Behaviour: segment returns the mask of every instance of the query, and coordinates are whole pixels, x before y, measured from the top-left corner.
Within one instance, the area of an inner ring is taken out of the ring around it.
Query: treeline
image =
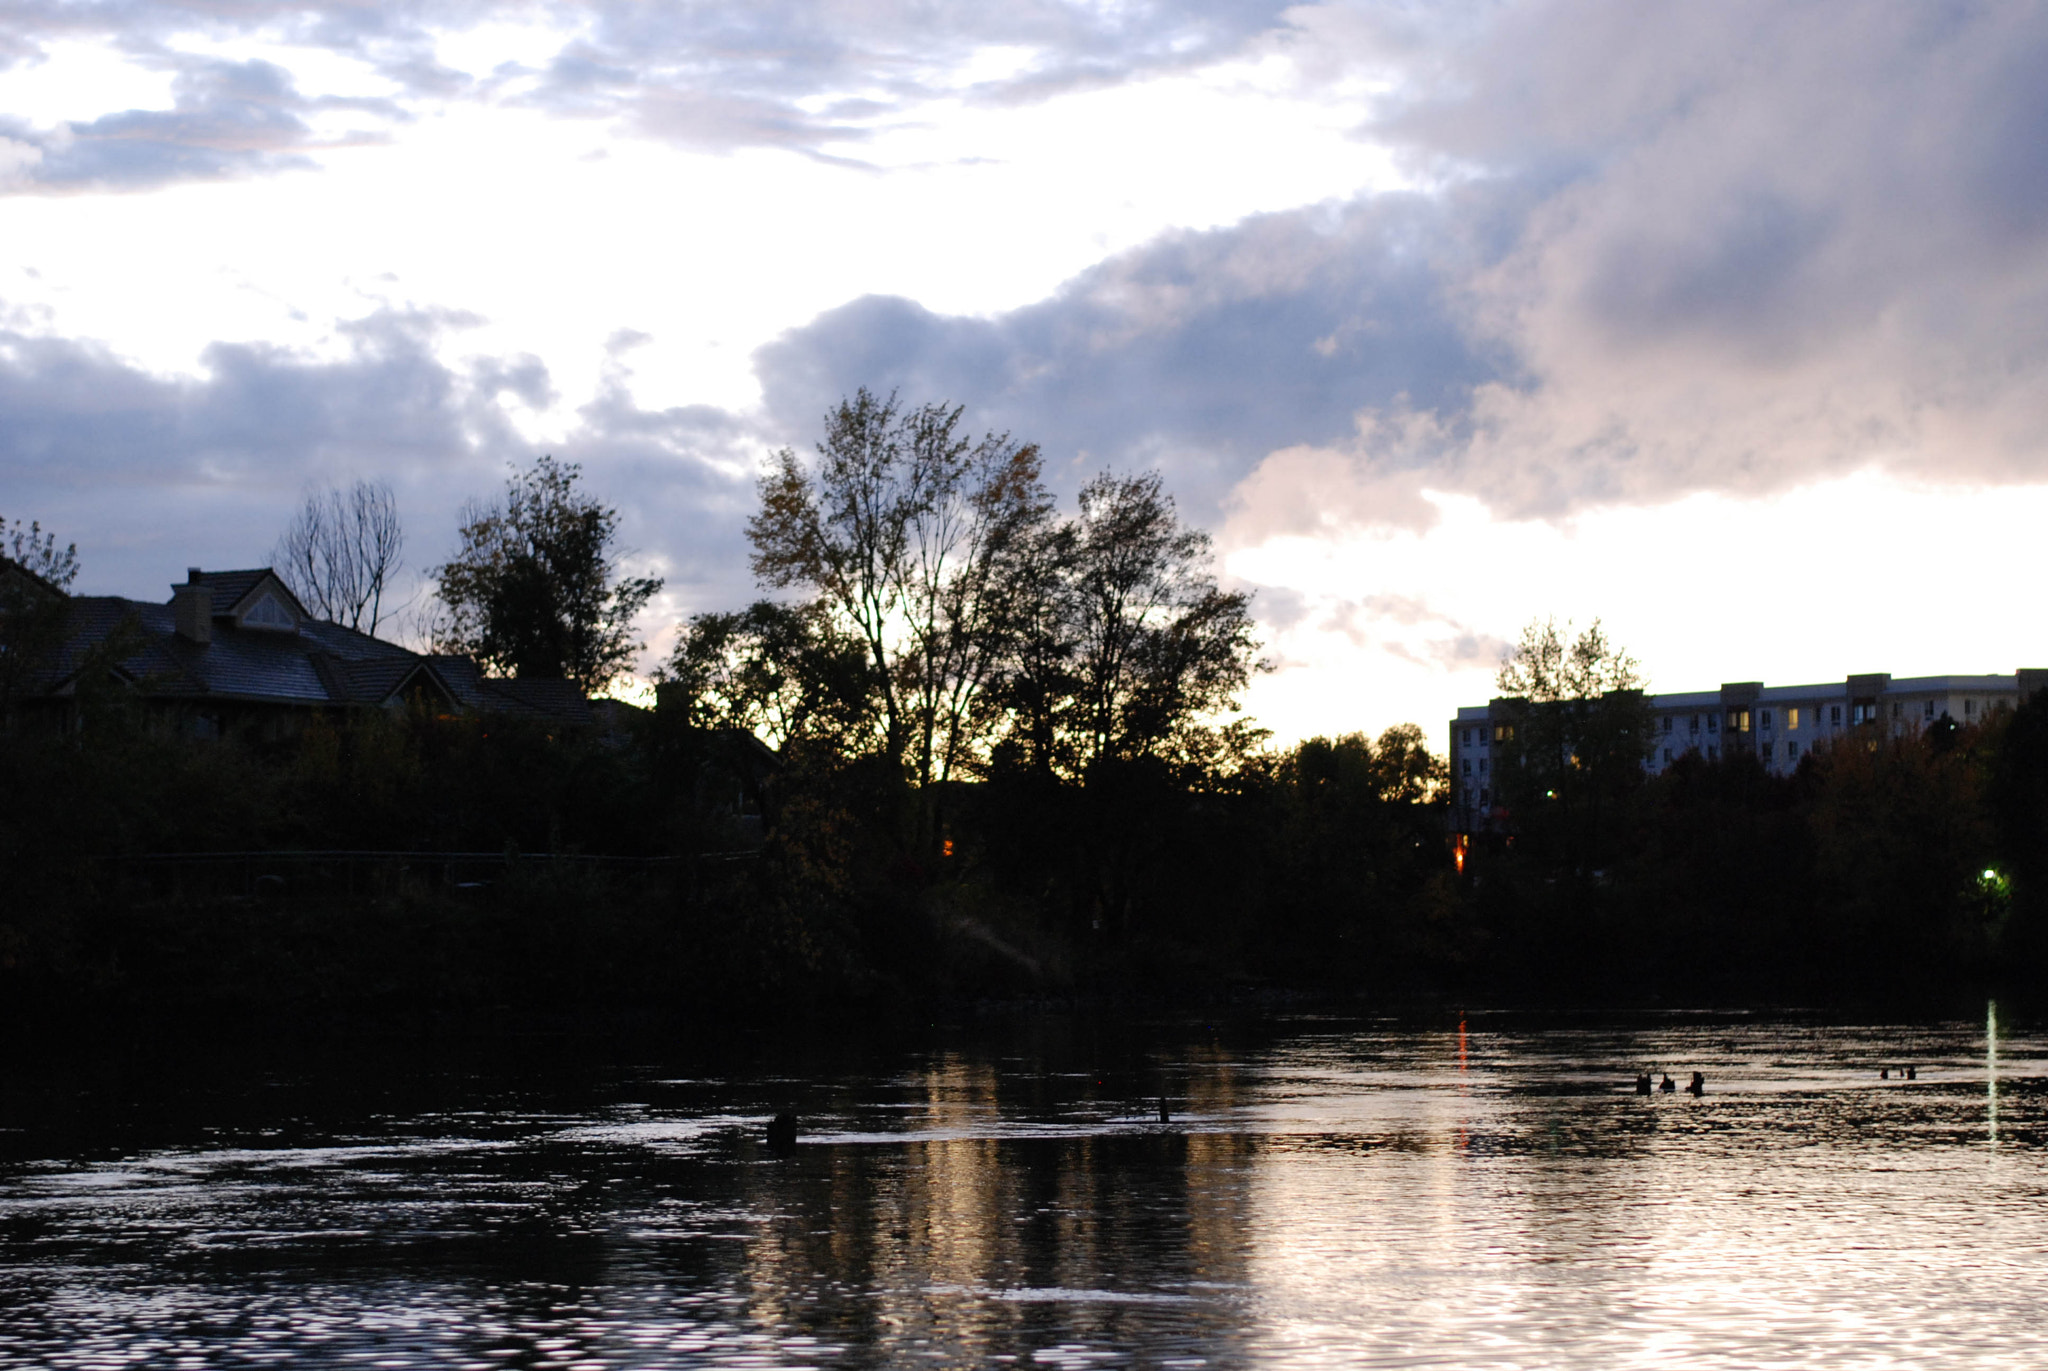
[[[815,1015],[909,1016],[983,997],[1205,997],[1263,985],[1343,989],[1397,984],[1465,957],[1440,815],[1427,801],[1440,769],[1413,728],[1310,744],[1222,769],[1157,756],[1100,761],[1083,782],[1016,765],[921,790],[875,760],[798,747],[775,757],[735,732],[698,727],[674,699],[607,732],[413,710],[322,718],[271,742],[252,732],[201,741],[114,690],[87,698],[76,732],[19,732],[0,758],[0,998],[8,1015],[128,1023],[195,1015],[400,1026],[416,1022],[768,1024]],[[453,866],[410,857],[262,858],[305,851],[473,853],[498,859]]]
[[[1207,535],[1182,523],[1158,476],[1103,474],[1062,512],[1031,446],[962,430],[960,410],[858,393],[831,413],[814,460],[779,453],[747,531],[764,600],[691,618],[662,667],[656,705],[592,731],[415,709],[315,718],[290,736],[195,740],[115,686],[87,684],[66,734],[14,733],[0,752],[0,985],[7,1005],[301,1014],[763,1023],[816,1014],[883,1018],[986,997],[1203,997],[1274,986],[1340,994],[1615,1002],[1943,995],[1993,984],[2030,990],[2048,963],[2048,703],[1908,738],[1852,733],[1780,778],[1741,756],[1644,773],[1650,723],[1635,664],[1603,638],[1536,625],[1502,671],[1500,690],[1519,699],[1516,734],[1494,756],[1501,815],[1457,831],[1445,767],[1413,725],[1274,749],[1237,704],[1260,665],[1247,596],[1217,585]],[[503,672],[603,683],[631,658],[631,620],[658,585],[618,573],[615,512],[579,489],[576,468],[544,459],[467,517],[458,555],[438,569],[438,640]],[[371,620],[396,546],[378,500],[361,497],[304,516],[340,528],[301,563],[331,576],[327,602]],[[180,867],[160,854],[307,849],[499,853],[482,873],[376,859],[341,870]],[[57,584],[76,564],[33,528],[16,555]],[[384,557],[374,574],[336,571],[354,546]]]
[[[1706,996],[1935,998],[1994,986],[2031,997],[2048,984],[2048,698],[2042,695],[1964,726],[1945,716],[1919,732],[1876,720],[1809,748],[1794,772],[1773,773],[1731,740],[1716,761],[1691,751],[1654,777],[1641,764],[1657,740],[1636,664],[1594,626],[1576,637],[1547,621],[1532,626],[1501,674],[1503,738],[1491,749],[1497,814],[1477,818],[1464,881],[1469,919],[1492,940],[1488,957],[1564,994],[1654,993],[1675,1000]]]

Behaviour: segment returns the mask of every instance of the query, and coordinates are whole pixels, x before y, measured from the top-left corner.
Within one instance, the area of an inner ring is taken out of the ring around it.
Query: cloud
[[[1465,284],[1474,330],[1511,348],[1523,376],[1475,391],[1468,442],[1445,453],[1461,484],[1508,513],[1549,516],[1589,503],[1646,503],[1701,489],[1763,494],[1874,463],[1917,477],[1970,480],[2048,480],[2039,438],[2048,402],[2048,99],[2036,75],[2048,58],[2048,10],[1965,5],[1850,14],[1834,6],[1737,4],[1708,10],[1581,4],[1520,9],[1465,56],[1459,76],[1471,93],[1420,102],[1393,125],[1419,149],[1525,178],[1574,167],[1520,222],[1512,248]]]
[[[156,61],[175,68],[171,110],[130,110],[41,130],[16,120],[0,124],[0,191],[145,190],[180,181],[213,180],[313,167],[311,151],[376,138],[374,133],[355,133],[339,139],[317,137],[306,116],[341,109],[391,119],[400,113],[389,101],[302,97],[287,69],[266,61],[233,62],[167,54]]]
[[[794,442],[816,430],[818,414],[860,385],[965,403],[973,422],[1043,444],[1055,478],[1068,487],[1104,467],[1163,466],[1183,504],[1197,519],[1214,519],[1232,489],[1278,446],[1325,443],[1352,431],[1360,410],[1398,406],[1451,415],[1466,410],[1475,387],[1501,378],[1501,367],[1465,334],[1447,290],[1468,269],[1457,262],[1473,250],[1442,201],[1388,195],[1359,203],[1260,216],[1226,230],[1174,234],[1088,270],[1046,301],[989,319],[938,316],[900,297],[867,297],[832,311],[761,349],[755,360],[768,414]]]
[[[1239,52],[1286,21],[1282,3],[1112,6],[1044,0],[992,6],[962,0],[875,0],[855,6],[794,2],[715,6],[650,6],[621,0],[582,8],[575,35],[539,73],[524,99],[563,114],[612,116],[639,133],[697,148],[778,147],[822,155],[831,147],[860,141],[936,101],[1007,104],[1041,100],[1069,91],[1203,66]],[[1000,69],[977,76],[977,58],[1000,53]]]
[[[1301,625],[1316,632],[1340,634],[1358,648],[1372,649],[1435,671],[1453,672],[1497,668],[1514,646],[1503,638],[1474,628],[1439,610],[1425,597],[1394,593],[1320,601],[1320,615],[1301,614],[1294,624],[1276,624],[1284,630]]]
[[[1338,81],[1368,63],[1404,62],[1405,77],[1361,126],[1437,189],[1263,215],[1219,231],[1173,234],[1086,271],[1045,301],[988,319],[937,316],[901,298],[858,299],[782,337],[756,359],[770,413],[791,433],[858,384],[967,402],[978,418],[1046,443],[1056,463],[1163,466],[1201,517],[1229,512],[1246,536],[1426,525],[1425,489],[1471,494],[1505,517],[1555,519],[1604,505],[1657,504],[1702,491],[1762,496],[1871,467],[1936,482],[2040,482],[2048,472],[2048,84],[2048,8],[1967,4],[1867,12],[1829,4],[1641,8],[1603,3],[1527,4],[1459,15],[1425,31],[1305,6],[1288,16],[1304,38],[1289,48],[1306,79]]]
[[[363,5],[351,0],[240,3],[17,0],[0,6],[0,64],[40,60],[53,42],[98,38],[115,44],[145,64],[172,62],[186,68],[174,110],[124,110],[30,138],[25,124],[0,131],[45,151],[40,187],[124,189],[176,180],[274,172],[309,165],[302,152],[318,147],[301,116],[354,105],[382,119],[407,119],[450,100],[516,104],[567,118],[603,119],[631,135],[717,153],[764,146],[837,161],[878,130],[922,119],[938,103],[1014,104],[1209,64],[1240,53],[1287,24],[1280,0],[1107,7],[1078,0],[1024,0],[1001,6],[930,0],[772,0],[761,4],[649,5],[637,0],[480,5],[471,0],[420,0],[404,5]],[[214,51],[237,40],[261,43],[287,65],[293,48],[347,57],[393,94],[372,99],[305,101],[293,94],[289,71],[267,63],[211,63],[184,53],[196,40]],[[487,70],[461,71],[440,55],[448,40],[469,35],[486,44],[504,27],[521,28],[547,55],[490,62]]]
[[[219,342],[206,349],[197,375],[157,376],[90,342],[0,328],[0,470],[7,472],[8,517],[34,517],[80,545],[88,590],[148,597],[189,565],[259,564],[307,487],[360,476],[391,481],[398,494],[415,572],[450,552],[460,505],[499,488],[509,464],[524,464],[545,450],[582,464],[591,489],[623,512],[623,535],[638,564],[659,568],[675,580],[674,611],[738,602],[749,593],[740,531],[752,494],[752,437],[730,414],[701,407],[646,412],[633,404],[616,363],[599,395],[546,442],[525,437],[513,411],[549,408],[557,399],[546,367],[531,356],[444,358],[474,318],[457,313],[386,310],[340,325],[330,349],[318,355],[257,343]]]

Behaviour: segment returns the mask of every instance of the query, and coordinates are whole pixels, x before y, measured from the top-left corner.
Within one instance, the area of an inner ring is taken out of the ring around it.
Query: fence
[[[498,882],[512,868],[528,865],[622,873],[672,873],[687,877],[693,890],[703,867],[750,861],[760,854],[755,850],[640,857],[577,853],[392,851],[388,850],[290,850],[157,853],[102,857],[95,862],[123,883],[145,883],[158,898],[185,895],[265,897],[312,889],[358,894],[388,893],[402,883],[413,882],[455,890],[481,890]]]

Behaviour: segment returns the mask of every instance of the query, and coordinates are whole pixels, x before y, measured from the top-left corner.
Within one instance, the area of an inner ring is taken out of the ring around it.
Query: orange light
[[[1454,862],[1457,873],[1462,874],[1465,864],[1468,845],[1468,835],[1458,834],[1454,843]]]
[[[953,841],[949,838],[943,839],[942,856],[949,858],[953,855]]]

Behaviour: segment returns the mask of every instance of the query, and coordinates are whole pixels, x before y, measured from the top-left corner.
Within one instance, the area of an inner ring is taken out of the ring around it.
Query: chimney
[[[202,573],[199,567],[188,567],[188,583],[174,586],[173,605],[175,630],[180,637],[202,645],[210,643],[213,605],[211,591],[200,583]]]

